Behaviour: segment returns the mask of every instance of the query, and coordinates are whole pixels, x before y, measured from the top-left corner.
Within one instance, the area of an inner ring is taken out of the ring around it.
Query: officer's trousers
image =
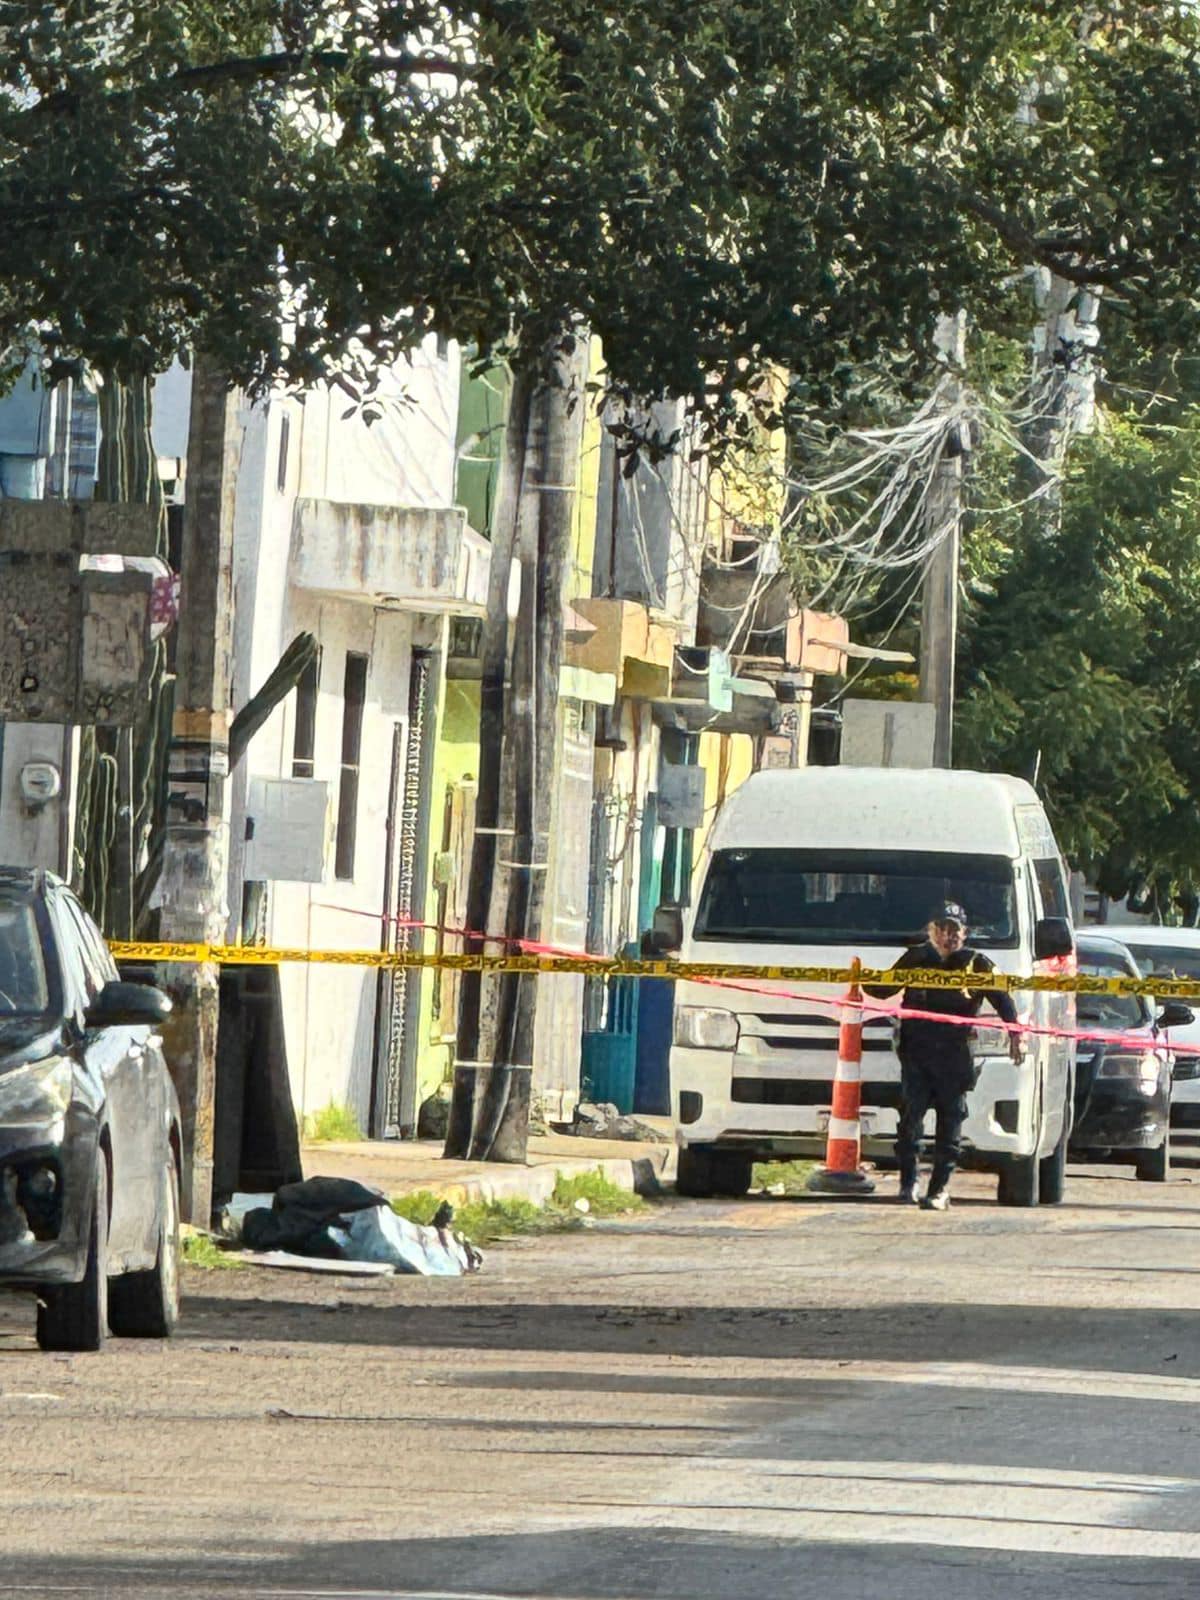
[[[901,1054],[901,1103],[896,1150],[902,1187],[917,1182],[919,1149],[926,1115],[933,1108],[936,1118],[934,1165],[928,1190],[933,1194],[946,1187],[959,1159],[962,1127],[967,1114],[966,1096],[974,1081],[974,1068],[969,1048]]]

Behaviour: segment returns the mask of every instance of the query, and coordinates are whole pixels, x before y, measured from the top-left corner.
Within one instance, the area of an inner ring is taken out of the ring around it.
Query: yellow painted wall
[[[733,532],[736,523],[752,528],[777,528],[786,507],[786,483],[787,451],[785,430],[757,426],[750,440],[732,450],[721,465],[713,468],[709,478],[708,537],[719,544]],[[781,410],[787,387],[787,375],[777,368],[763,382],[764,397],[777,409]]]
[[[694,862],[698,866],[712,826],[721,805],[754,772],[755,740],[749,735],[706,733],[700,739],[699,762],[705,772],[705,814],[703,826],[694,832]]]

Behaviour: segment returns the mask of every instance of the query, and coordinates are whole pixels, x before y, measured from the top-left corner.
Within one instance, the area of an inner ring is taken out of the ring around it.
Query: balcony
[[[398,507],[303,499],[296,501],[292,529],[290,578],[300,588],[384,608],[474,616],[486,615],[491,552],[490,543],[470,528],[462,508]]]
[[[620,694],[628,698],[653,700],[671,695],[677,625],[655,620],[648,608],[634,601],[589,597],[572,600],[573,611],[595,630],[588,636],[566,644],[567,662],[571,667],[612,677]]]
[[[748,538],[733,539],[728,562],[709,554],[702,565],[696,644],[722,650],[735,657],[788,661],[797,641],[789,574],[781,567],[778,543]]]

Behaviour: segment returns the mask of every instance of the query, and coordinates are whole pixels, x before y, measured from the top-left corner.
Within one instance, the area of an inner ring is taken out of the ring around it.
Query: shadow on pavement
[[[345,1599],[370,1594],[400,1596],[556,1597],[568,1600],[743,1600],[746,1596],[842,1594],[858,1600],[935,1600],[952,1595],[968,1600],[1045,1600],[1046,1595],[1085,1596],[1090,1600],[1128,1600],[1129,1594],[1145,1592],[1160,1600],[1191,1600],[1200,1584],[1200,1562],[1065,1556],[917,1544],[807,1541],[584,1526],[545,1533],[458,1536],[432,1533],[428,1538],[305,1546],[285,1553],[266,1546],[250,1559],[161,1560],[7,1561],[0,1587],[28,1594],[71,1592],[84,1597],[169,1595],[175,1600],[339,1592]],[[437,1514],[453,1517],[452,1496]]]
[[[845,1307],[622,1306],[610,1304],[534,1303],[503,1305],[348,1303],[334,1312],[309,1302],[188,1296],[180,1336],[184,1340],[260,1340],[391,1347],[397,1349],[484,1349],[490,1351],[589,1352],[604,1355],[649,1354],[712,1357],[928,1362],[977,1362],[1002,1366],[1036,1366],[1181,1377],[1200,1373],[1200,1311],[1137,1307],[1106,1309],[1036,1305],[984,1305],[909,1302]]]

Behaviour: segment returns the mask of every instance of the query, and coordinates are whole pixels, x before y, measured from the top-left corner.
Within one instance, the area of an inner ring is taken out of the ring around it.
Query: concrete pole
[[[0,859],[9,864],[46,867],[69,881],[72,867],[74,780],[71,762],[77,736],[70,727],[46,723],[0,722]],[[45,497],[47,463],[43,457],[2,457],[5,497],[37,501]],[[21,792],[21,770],[33,762],[51,764],[60,773],[60,793],[44,803],[30,805]],[[69,426],[71,387],[69,381],[48,396],[49,417],[46,430],[49,447],[57,453]]]
[[[927,535],[938,540],[926,570],[922,598],[920,669],[920,698],[936,707],[933,766],[947,768],[952,765],[954,695],[963,467],[962,453],[947,454],[944,447],[930,486],[925,515]],[[947,413],[956,408],[962,392],[959,378],[965,357],[965,312],[939,318],[934,340],[948,367],[941,388]]]
[[[241,434],[236,395],[230,391],[224,373],[201,356],[194,367],[186,485],[185,531],[181,568],[181,605],[177,639],[175,709],[169,763],[169,797],[161,892],[161,936],[165,941],[216,943],[224,941],[228,918],[226,882],[230,824],[229,767],[233,621],[233,528]],[[164,1036],[181,1107],[184,1139],[183,1211],[192,1224],[208,1227],[211,1215],[219,985],[214,963],[168,964],[162,979],[176,1006]]]

